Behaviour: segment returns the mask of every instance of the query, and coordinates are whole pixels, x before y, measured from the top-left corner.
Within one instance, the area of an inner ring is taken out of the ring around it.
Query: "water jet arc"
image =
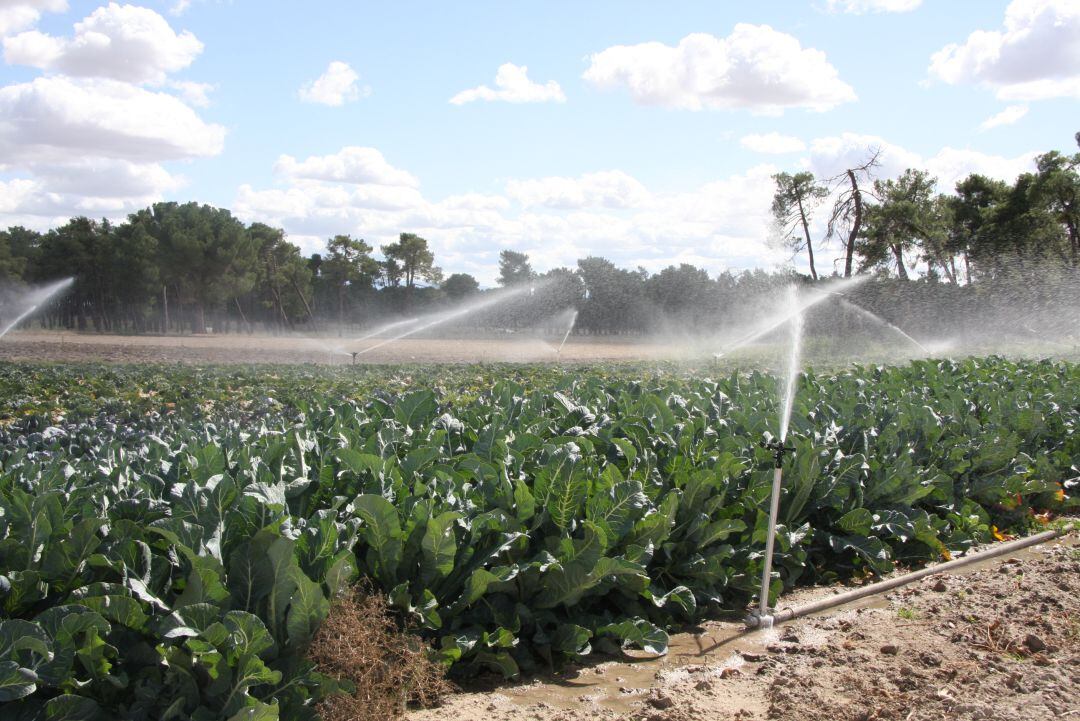
[[[524,286],[512,290],[495,294],[495,296],[442,315],[432,320],[368,347],[358,351],[354,354],[354,358],[374,351],[396,341],[477,311],[508,299],[527,291],[532,293],[534,288]]]
[[[893,331],[914,345],[923,353],[928,356],[932,354],[926,347],[899,327],[874,313],[849,300],[842,294],[837,294],[841,305],[872,321],[884,326]]]
[[[557,356],[561,356],[561,352],[575,326],[578,315],[577,309],[574,309],[571,315],[568,327],[556,351]]]
[[[37,288],[26,295],[31,304],[0,331],[0,338],[2,338],[10,331],[35,312],[55,295],[68,287],[74,282],[74,278],[69,277],[51,284]]]

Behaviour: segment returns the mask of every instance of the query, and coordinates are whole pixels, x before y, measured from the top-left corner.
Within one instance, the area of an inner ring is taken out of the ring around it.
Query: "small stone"
[[[932,586],[932,590],[939,593],[944,592],[948,589],[944,581],[940,579]]]
[[[1037,653],[1046,650],[1046,643],[1039,637],[1033,634],[1028,634],[1025,639],[1024,644],[1030,651]]]
[[[706,691],[712,688],[712,683],[706,680],[702,680],[695,684],[694,688],[699,691]]]
[[[899,650],[895,644],[886,644],[880,648],[880,653],[887,655],[897,655]]]
[[[661,694],[649,698],[647,701],[650,706],[659,710],[665,710],[674,706],[674,701],[668,696]]]
[[[762,654],[744,651],[739,653],[745,661],[750,662],[759,662],[764,660],[765,656]]]

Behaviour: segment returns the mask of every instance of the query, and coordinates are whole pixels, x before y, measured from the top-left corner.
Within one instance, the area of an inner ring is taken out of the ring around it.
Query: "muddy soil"
[[[578,363],[668,359],[702,355],[693,349],[636,339],[611,340],[584,337],[570,339],[560,353],[556,353],[558,340],[511,335],[504,338],[405,338],[385,344],[386,338],[355,341],[336,338],[306,338],[297,336],[233,335],[173,336],[126,336],[31,331],[10,333],[0,340],[0,360],[72,362],[95,361],[122,363],[164,362],[171,363],[259,363],[341,365],[353,362],[351,352],[358,352],[357,363],[409,363],[563,362]]]
[[[708,622],[697,633],[674,635],[671,651],[664,659],[604,661],[516,685],[478,682],[468,691],[452,696],[441,708],[409,713],[409,721],[501,721],[505,720],[566,721],[627,718],[644,721],[752,720],[861,721],[1080,719],[1080,547],[1075,537],[1020,552],[1010,559],[994,559],[951,574],[935,575],[889,593],[766,631],[745,632],[738,623]],[[798,605],[841,589],[805,589],[785,599],[784,605]]]

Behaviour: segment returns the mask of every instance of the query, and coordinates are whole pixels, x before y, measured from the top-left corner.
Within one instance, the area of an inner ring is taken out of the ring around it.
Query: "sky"
[[[55,227],[75,215],[115,219],[160,200],[195,201],[231,209],[241,220],[280,226],[305,253],[320,252],[329,236],[345,232],[379,247],[407,231],[427,237],[444,273],[467,272],[491,286],[502,248],[526,252],[539,272],[594,254],[652,272],[686,261],[714,272],[806,265],[778,243],[769,211],[776,172],[808,170],[827,180],[880,147],[882,178],[916,167],[931,171],[943,193],[972,171],[1008,180],[1032,168],[1034,155],[1054,149],[1073,153],[1080,120],[1080,5],[1076,0],[781,0],[765,3],[619,0],[409,1],[147,0],[142,4],[41,0],[0,0],[0,226]],[[819,270],[828,273],[839,247],[819,251]],[[825,208],[818,208],[813,233],[822,236]]]

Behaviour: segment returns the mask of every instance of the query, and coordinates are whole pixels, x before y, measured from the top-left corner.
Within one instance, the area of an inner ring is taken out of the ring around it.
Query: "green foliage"
[[[552,368],[272,370],[0,366],[0,699],[6,719],[311,718],[313,701],[341,687],[305,661],[305,651],[336,593],[360,577],[384,592],[404,621],[430,641],[433,654],[456,670],[487,668],[511,676],[565,658],[630,646],[663,654],[669,628],[721,608],[740,608],[752,597],[761,568],[771,470],[767,453],[756,446],[777,415],[777,381],[756,372],[709,380],[676,372],[587,370],[571,375]],[[1032,509],[1074,508],[1080,453],[1080,370],[1074,365],[986,360],[917,362],[906,368],[860,368],[801,380],[789,439],[798,449],[786,468],[773,587],[776,594],[800,581],[887,572],[896,564],[926,562],[1033,523]]]

